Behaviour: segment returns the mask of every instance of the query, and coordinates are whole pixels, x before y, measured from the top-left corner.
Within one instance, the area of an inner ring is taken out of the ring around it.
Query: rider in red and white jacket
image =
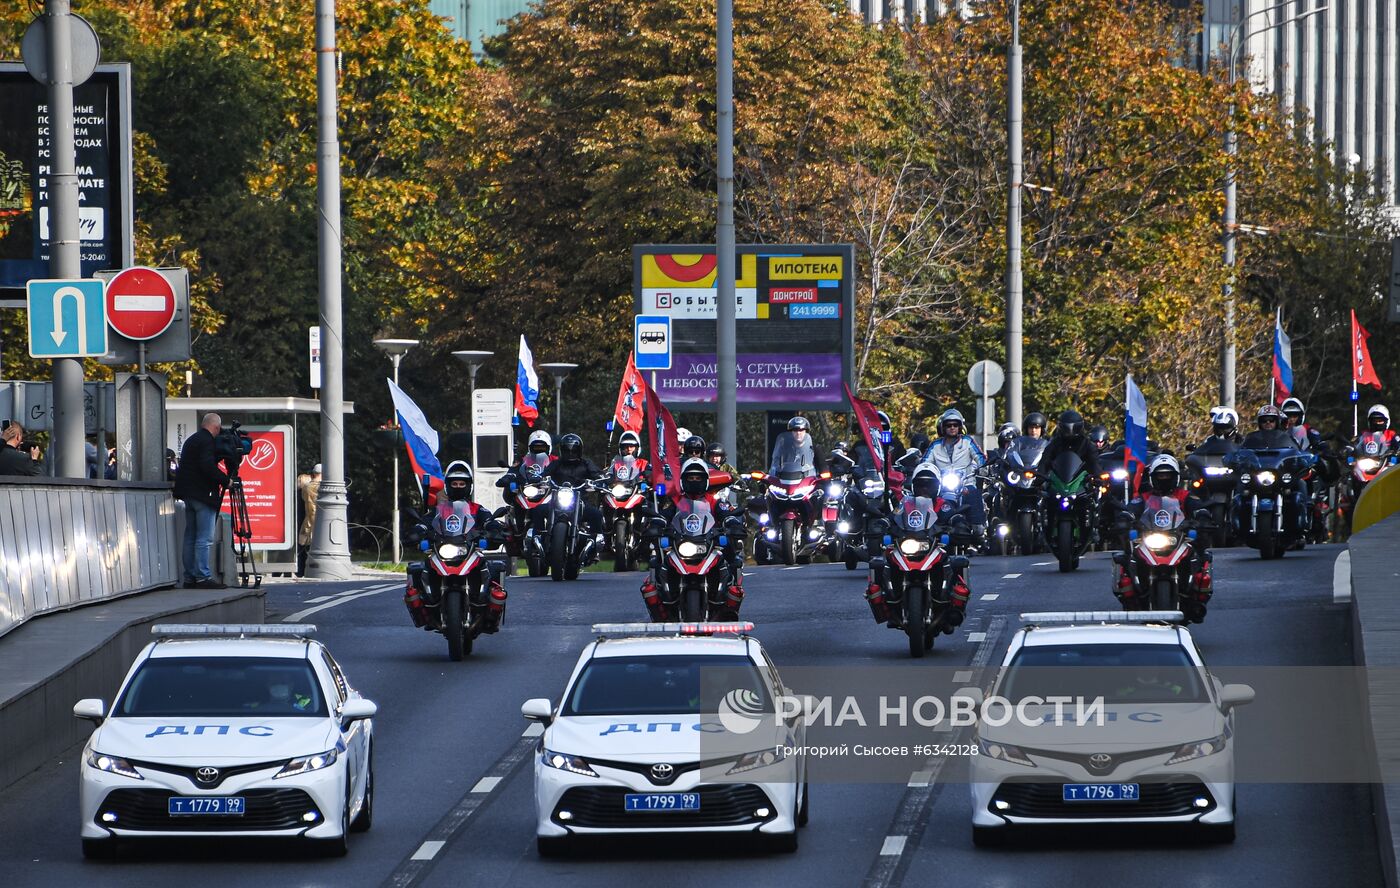
[[[1154,514],[1164,509],[1179,510],[1189,522],[1198,510],[1208,508],[1208,503],[1192,495],[1182,483],[1182,471],[1179,462],[1171,454],[1160,454],[1152,460],[1147,470],[1149,487],[1123,507],[1134,525],[1146,514]],[[1184,596],[1183,607],[1184,615],[1193,622],[1203,622],[1207,604],[1213,593],[1212,570],[1212,554],[1199,537],[1193,546],[1189,572],[1189,596]],[[1130,600],[1137,594],[1131,577],[1121,564],[1115,564],[1114,594],[1122,600]]]

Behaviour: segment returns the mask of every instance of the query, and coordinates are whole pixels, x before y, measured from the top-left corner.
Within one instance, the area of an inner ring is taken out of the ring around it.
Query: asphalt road
[[[1366,786],[1250,783],[1239,788],[1239,837],[1233,846],[1200,846],[1179,838],[1104,829],[1006,849],[975,849],[970,841],[968,790],[961,783],[812,785],[812,819],[796,855],[777,855],[731,840],[610,842],[562,863],[535,857],[528,739],[518,705],[531,696],[557,697],[593,622],[642,619],[638,575],[586,574],[575,583],[513,579],[506,628],[482,640],[465,663],[449,663],[441,637],[411,628],[397,583],[285,584],[268,588],[269,622],[319,607],[309,616],[356,686],[381,707],[376,722],[376,816],[373,830],[353,838],[347,859],[319,860],[292,846],[205,841],[130,849],[115,863],[84,863],[76,837],[76,748],[0,795],[0,870],[7,888],[87,883],[102,885],[336,886],[489,884],[535,886],[550,878],[605,886],[663,879],[671,887],[739,878],[748,884],[1021,886],[1025,885],[1372,886],[1381,880]],[[976,558],[972,575],[974,601],[962,631],[942,638],[929,660],[909,660],[902,635],[873,624],[862,597],[864,573],[827,565],[752,568],[744,612],[778,666],[869,666],[902,671],[998,660],[1022,610],[1112,608],[1106,555],[1093,555],[1076,574],[1060,575],[1048,557]],[[1216,558],[1216,594],[1208,621],[1192,631],[1210,665],[1350,665],[1346,604],[1333,602],[1332,569],[1339,547],[1314,547],[1263,563],[1249,550],[1222,550]]]

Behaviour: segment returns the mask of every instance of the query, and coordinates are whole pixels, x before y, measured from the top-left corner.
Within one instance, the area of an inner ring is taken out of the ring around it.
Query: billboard
[[[251,531],[251,548],[256,551],[286,549],[295,546],[293,522],[296,508],[294,498],[297,494],[292,467],[293,449],[293,429],[288,424],[268,427],[243,427],[252,440],[252,450],[244,459],[240,470]],[[226,494],[221,508],[225,514],[231,511],[230,499]]]
[[[90,279],[97,270],[134,266],[131,146],[131,78],[129,64],[100,65],[90,80],[74,87],[74,134],[78,185],[81,277]],[[27,280],[49,278],[48,229],[51,167],[51,133],[45,86],[34,80],[20,63],[0,63],[0,298],[19,299],[23,295],[4,291],[24,288]]]
[[[849,410],[842,385],[852,380],[854,289],[854,247],[850,245],[740,245],[736,247],[736,307],[737,403],[739,410]],[[713,410],[716,400],[716,257],[713,245],[634,245],[633,250],[633,294],[637,315],[664,315],[672,319],[672,368],[655,372],[657,393],[670,408],[680,410]]]

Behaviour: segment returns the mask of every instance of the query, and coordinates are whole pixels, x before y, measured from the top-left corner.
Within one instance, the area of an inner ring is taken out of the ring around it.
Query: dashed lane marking
[[[956,684],[964,684],[971,681],[974,673],[970,670],[961,670],[954,672],[952,681]]]
[[[479,794],[484,793],[490,793],[501,782],[503,778],[498,776],[488,776],[480,779],[472,788],[470,792]]]
[[[987,632],[971,632],[967,634],[966,638],[969,643],[981,643],[987,638]]]
[[[1344,550],[1339,554],[1334,563],[1333,578],[1333,603],[1344,603],[1352,600],[1352,590],[1350,564],[1350,550]]]
[[[917,788],[926,787],[929,785],[933,775],[932,771],[925,770],[913,772],[907,786]]]
[[[980,596],[980,600],[985,601],[994,601],[999,598],[999,594],[995,593],[983,594],[985,595]]]
[[[893,856],[898,857],[903,853],[907,840],[907,836],[899,835],[885,836],[885,838],[880,852],[881,856]]]
[[[536,737],[541,736],[544,732],[545,728],[543,724],[538,722],[534,722],[528,726],[522,734],[523,737]]]
[[[424,841],[409,859],[414,860],[428,861],[432,860],[445,844],[443,841]]]
[[[1020,577],[1023,575],[1020,573],[1010,573],[1003,575],[1002,579],[1015,579]]]

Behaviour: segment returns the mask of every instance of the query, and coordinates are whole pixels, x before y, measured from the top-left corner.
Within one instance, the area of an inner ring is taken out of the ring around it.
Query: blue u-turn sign
[[[71,280],[32,280],[26,283],[30,356],[37,358],[66,358],[100,356],[107,352],[107,327],[103,282],[98,280],[75,279]]]

